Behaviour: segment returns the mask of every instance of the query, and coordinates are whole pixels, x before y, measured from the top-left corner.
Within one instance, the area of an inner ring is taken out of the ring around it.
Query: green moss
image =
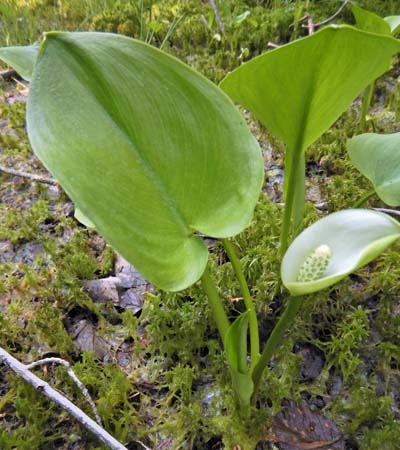
[[[73,351],[73,343],[71,338],[66,331],[62,321],[62,313],[52,305],[48,304],[45,304],[37,309],[33,318],[28,322],[27,332],[38,338],[39,342],[41,342],[49,348],[50,352],[58,353],[63,356]]]
[[[338,326],[335,335],[324,345],[325,349],[325,354],[329,364],[337,368],[343,376],[344,382],[347,383],[350,377],[355,374],[361,362],[360,358],[357,351],[362,343],[369,336],[369,327],[368,312],[359,307],[346,314],[343,321]]]
[[[21,209],[19,210],[2,208],[4,212],[0,217],[0,239],[4,240],[8,239],[13,243],[17,243],[21,241],[30,241],[35,240],[40,232],[40,225],[47,219],[51,217],[47,201],[38,201],[26,210]]]
[[[344,398],[340,399],[335,399],[333,403],[333,408],[343,428],[348,435],[352,436],[351,441],[366,450],[372,450],[375,448],[384,448],[390,450],[395,450],[398,441],[386,438],[398,436],[400,428],[391,410],[391,401],[390,397],[384,396],[377,396],[377,388],[376,381],[370,379],[353,384]],[[379,437],[382,443],[378,447],[374,447],[378,442]]]
[[[280,411],[282,399],[312,398],[325,400],[325,412],[345,433],[350,444],[366,450],[380,448],[395,450],[400,428],[392,410],[400,362],[400,317],[397,296],[400,271],[399,248],[395,246],[373,264],[328,290],[306,298],[296,322],[286,334],[282,345],[265,373],[261,387],[257,414],[247,421],[235,416],[229,373],[207,301],[199,285],[175,294],[157,292],[148,295],[141,315],[116,311],[111,304],[101,309],[83,291],[81,281],[112,275],[115,255],[94,233],[83,228],[63,211],[66,196],[50,197],[45,186],[31,187],[31,183],[2,175],[1,192],[7,200],[0,212],[0,239],[11,240],[17,253],[27,241],[39,243],[43,249],[29,264],[14,261],[0,265],[0,342],[22,360],[50,352],[69,358],[77,374],[92,394],[107,429],[130,447],[139,439],[152,448],[167,442],[173,450],[188,445],[195,449],[210,448],[222,441],[227,449],[239,444],[246,450],[268,434],[273,415]],[[42,31],[55,27],[66,29],[98,29],[123,33],[161,45],[174,24],[175,28],[163,48],[191,65],[216,82],[243,61],[265,51],[267,42],[283,43],[307,33],[297,21],[305,11],[305,1],[231,1],[217,3],[227,32],[223,37],[208,2],[186,1],[144,2],[144,10],[140,11],[140,2],[70,2],[31,2],[24,10],[16,3],[7,13],[2,38],[4,43],[32,42]],[[234,239],[259,317],[261,339],[264,344],[283,309],[287,296],[280,283],[279,238],[282,208],[261,195],[252,224]],[[102,448],[81,430],[74,421],[14,376],[8,376],[8,394],[0,401],[0,412],[9,419],[0,433],[0,448],[70,448],[77,443],[91,449]],[[320,189],[321,202],[331,211],[349,207],[372,187],[351,165],[346,155],[346,142],[356,131],[360,106],[357,102],[326,134],[307,151],[307,173]],[[24,103],[0,106],[0,118],[7,121],[6,132],[0,135],[1,163],[24,167],[27,161],[37,167],[37,162],[32,160],[24,127]],[[85,317],[93,317],[99,338],[107,341],[111,337],[110,350],[103,362],[90,353],[78,354],[73,341],[66,330],[65,322],[76,310]],[[244,310],[241,292],[221,246],[216,242],[212,257],[212,273],[231,319]],[[370,127],[390,133],[395,126],[398,93],[379,81],[378,89],[385,97],[381,110],[371,110]],[[296,342],[308,342],[322,351],[324,367],[315,380],[300,382],[301,357],[293,351]],[[49,370],[49,380],[89,413],[89,408],[62,368]],[[282,164],[283,146],[252,121],[253,133],[264,143],[273,146],[273,161]],[[338,8],[338,1],[330,0],[309,3],[315,21],[327,18]],[[383,15],[396,13],[392,2],[365,0],[359,4]],[[334,376],[345,383],[335,400],[329,390]],[[308,204],[305,225],[325,214]],[[125,346],[129,365],[118,365],[121,349]],[[353,21],[348,9],[338,21]],[[379,199],[371,198],[369,205],[379,206]]]

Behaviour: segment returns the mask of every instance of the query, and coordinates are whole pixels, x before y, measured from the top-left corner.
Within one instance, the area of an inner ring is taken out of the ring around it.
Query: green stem
[[[375,193],[375,190],[370,190],[372,191],[369,191],[356,201],[352,207],[354,209],[359,208],[365,204]]]
[[[302,303],[302,297],[290,297],[287,304],[284,312],[275,326],[271,333],[260,357],[253,371],[252,375],[254,386],[253,398],[255,397],[261,380],[262,374],[277,347],[281,342],[283,335],[286,330],[293,322]]]
[[[292,149],[292,161],[290,167],[289,177],[287,185],[287,190],[285,198],[285,204],[283,221],[280,239],[280,247],[281,257],[283,257],[288,247],[289,236],[291,225],[292,218],[293,214],[293,208],[296,190],[296,181],[301,159],[301,148]]]
[[[255,366],[260,355],[259,344],[259,336],[257,316],[247,283],[244,276],[239,259],[236,254],[235,249],[231,242],[227,239],[223,239],[222,242],[231,263],[237,279],[238,280],[243,297],[246,308],[249,312],[250,343],[251,347],[251,367]]]
[[[217,327],[223,343],[224,343],[225,336],[230,324],[228,319],[224,308],[217,290],[213,281],[210,274],[209,267],[207,266],[202,276],[201,281],[202,286],[208,298],[210,308],[211,308],[214,319],[216,321]]]
[[[365,131],[366,122],[366,118],[371,102],[373,94],[374,88],[374,82],[373,82],[366,88],[362,102],[362,106],[360,119],[359,128],[359,133],[361,133]]]

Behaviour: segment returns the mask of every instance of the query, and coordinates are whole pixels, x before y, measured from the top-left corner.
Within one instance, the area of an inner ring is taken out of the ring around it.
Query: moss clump
[[[345,315],[344,319],[338,326],[335,335],[328,341],[324,343],[326,357],[329,365],[337,368],[343,376],[343,381],[347,383],[350,377],[355,374],[361,362],[357,350],[369,335],[369,327],[368,312],[359,306]]]
[[[148,296],[142,311],[137,314],[94,303],[82,289],[82,280],[113,275],[114,253],[95,233],[84,229],[72,218],[66,196],[2,174],[1,198],[5,200],[0,215],[0,239],[10,241],[17,256],[32,240],[41,250],[26,261],[12,257],[0,265],[0,342],[24,362],[50,353],[65,357],[91,392],[107,429],[131,448],[139,438],[150,447],[168,445],[172,450],[188,446],[197,449],[242,446],[251,448],[268,433],[273,414],[279,412],[283,399],[307,400],[312,408],[322,408],[345,433],[348,444],[368,450],[379,448],[395,450],[400,434],[394,406],[399,393],[400,329],[397,294],[400,271],[398,247],[394,247],[373,264],[326,291],[304,299],[302,310],[263,377],[257,413],[249,421],[235,417],[229,374],[206,298],[198,285],[176,295],[157,292]],[[117,9],[100,2],[27,2],[26,15],[19,2],[6,18],[8,37],[2,35],[3,43],[33,42],[42,31],[55,27],[114,31],[151,41],[195,67],[215,82],[243,61],[265,51],[268,40],[281,44],[307,33],[297,21],[305,11],[305,2],[220,2],[218,6],[227,32],[222,35],[208,3],[189,1],[144,2],[144,9],[140,11],[140,2],[117,2]],[[11,374],[7,374],[0,387],[6,393],[1,400],[0,448],[59,448],[101,448],[76,423]],[[232,241],[238,250],[259,318],[261,339],[264,344],[287,300],[280,282],[279,237],[283,207],[261,196],[251,225]],[[371,187],[351,166],[346,155],[346,140],[354,134],[359,112],[358,102],[307,153],[307,175],[319,185],[321,202],[329,212],[350,206]],[[8,122],[0,138],[2,163],[42,168],[30,153],[24,128],[24,104],[18,103],[0,106],[0,118]],[[213,252],[212,271],[231,319],[245,310],[239,287],[222,248],[216,242]],[[376,89],[385,96],[369,125],[389,133],[396,125],[396,94],[383,80]],[[80,320],[91,323],[94,338],[106,344],[102,355],[79,351],[70,324]],[[321,351],[322,370],[311,379],[303,380],[298,376],[304,362],[295,348],[304,342]],[[62,369],[49,368],[47,379],[87,411],[87,406]],[[283,147],[253,121],[253,132],[273,154],[268,159],[282,166]],[[309,3],[315,21],[324,19],[338,8],[337,0]],[[383,15],[397,13],[389,2],[366,0],[359,4]],[[324,213],[308,204],[305,225],[315,220]],[[348,11],[339,20],[353,21]],[[22,13],[21,26],[13,19]],[[380,202],[374,197],[369,204],[377,206]],[[174,23],[174,30],[164,42]]]
[[[13,243],[17,243],[21,241],[31,241],[36,239],[38,234],[40,231],[40,225],[44,223],[47,219],[51,218],[51,213],[49,212],[48,203],[45,201],[39,201],[31,205],[33,206],[26,210],[6,210],[0,217],[0,240],[4,240],[8,239]]]

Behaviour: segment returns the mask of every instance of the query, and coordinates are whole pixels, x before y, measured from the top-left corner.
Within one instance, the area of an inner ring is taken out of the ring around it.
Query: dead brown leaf
[[[292,401],[286,401],[281,412],[275,418],[272,426],[273,436],[268,437],[272,440],[279,443],[281,450],[345,450],[345,443],[342,434],[331,420],[316,412],[312,412],[305,402],[299,405]]]

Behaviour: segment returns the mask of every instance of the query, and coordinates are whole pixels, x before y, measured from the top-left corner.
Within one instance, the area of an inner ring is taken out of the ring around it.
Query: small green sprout
[[[324,244],[317,247],[306,259],[300,268],[297,278],[297,282],[307,282],[314,281],[323,277],[326,269],[328,266],[332,255],[331,248],[327,245]]]

